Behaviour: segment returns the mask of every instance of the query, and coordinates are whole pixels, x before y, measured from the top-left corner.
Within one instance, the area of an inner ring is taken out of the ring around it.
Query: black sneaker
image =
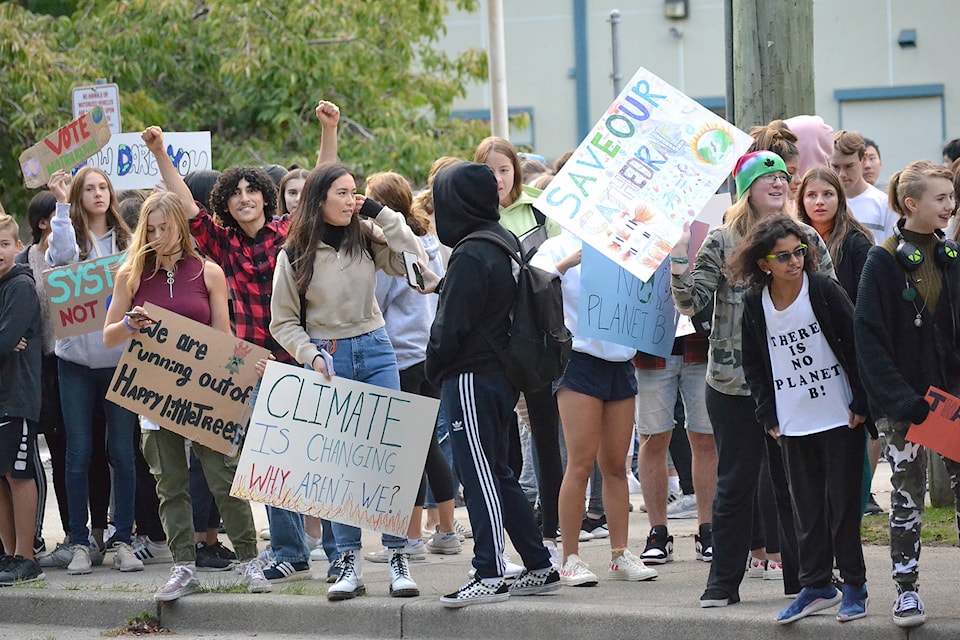
[[[472,577],[457,591],[440,598],[441,604],[448,608],[458,608],[473,604],[483,604],[507,601],[510,596],[510,592],[505,581],[501,579],[497,584],[487,584],[477,577]]]
[[[876,515],[884,513],[884,510],[878,504],[873,493],[871,493],[870,497],[865,506],[863,515],[869,516],[872,515]]]
[[[699,526],[699,533],[695,535],[696,559],[700,561],[708,563],[712,562],[713,557],[712,526],[708,523]]]
[[[509,589],[510,596],[518,596],[537,595],[559,590],[561,585],[559,572],[551,566],[546,568],[532,571],[525,569],[520,574]]]
[[[924,606],[917,590],[916,585],[898,583],[898,596],[893,607],[893,621],[897,626],[906,628],[919,626],[925,623],[926,617]]]
[[[723,607],[740,602],[739,596],[731,596],[720,589],[708,588],[701,597],[699,603],[701,608]]]
[[[605,514],[598,518],[593,518],[586,516],[582,519],[581,528],[580,539],[601,539],[609,537],[609,531],[607,527],[607,520]]]
[[[198,571],[225,571],[230,569],[234,566],[234,562],[220,557],[214,545],[208,545],[202,542],[196,542],[196,567]]]
[[[236,562],[238,558],[235,552],[225,546],[218,540],[215,544],[209,546],[216,554],[219,558]]]
[[[0,586],[11,586],[15,584],[19,584],[35,582],[44,578],[45,576],[42,569],[35,560],[30,560],[17,556],[10,559],[6,564],[6,568],[0,574]]]
[[[34,556],[36,556],[46,552],[46,548],[45,541],[42,537],[35,537],[33,545],[33,550]]]
[[[646,546],[640,557],[645,564],[663,564],[673,561],[673,544],[674,540],[673,536],[668,535],[667,527],[663,525],[657,525],[651,529],[646,541]]]
[[[285,562],[275,561],[263,570],[264,577],[272,583],[278,583],[295,581],[312,580],[312,574],[309,566],[309,562]]]

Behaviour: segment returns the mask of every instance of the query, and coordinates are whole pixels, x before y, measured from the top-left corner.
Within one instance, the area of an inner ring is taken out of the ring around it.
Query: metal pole
[[[733,0],[725,0],[724,5],[725,60],[726,77],[725,87],[726,91],[725,100],[725,112],[727,121],[734,125],[736,124],[734,104],[735,100],[734,87],[734,67],[733,58],[734,54],[733,37]]]
[[[505,49],[502,0],[487,0],[489,41],[488,58],[488,67],[490,80],[491,100],[491,135],[509,138],[509,130]]]
[[[617,8],[610,11],[609,20],[611,27],[612,59],[612,75],[614,95],[615,99],[619,95],[622,89],[623,76],[621,70],[620,56],[621,50],[620,31],[621,13]]]

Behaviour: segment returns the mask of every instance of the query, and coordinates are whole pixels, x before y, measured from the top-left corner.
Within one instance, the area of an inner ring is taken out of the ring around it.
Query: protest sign
[[[257,361],[270,356],[267,350],[147,302],[144,307],[154,324],[131,335],[106,394],[106,399],[150,419],[160,426],[226,455],[235,456],[246,426],[246,407],[259,380],[255,367]]]
[[[151,189],[161,180],[155,158],[143,141],[140,133],[124,133],[112,136],[109,143],[88,159],[85,165],[98,167],[107,174],[115,190],[134,189]],[[209,131],[202,132],[164,132],[164,142],[166,150],[179,174],[183,176],[191,172],[211,168],[211,141]]]
[[[535,203],[535,207],[642,280],[647,282],[680,237],[684,223],[693,221],[753,141],[747,135],[641,67]]]
[[[580,305],[578,319],[578,335],[620,344],[660,357],[671,355],[676,328],[676,310],[671,297],[669,260],[665,260],[646,283],[595,249],[585,244],[582,249]]]
[[[101,108],[105,115],[112,134],[120,134],[122,130],[120,106],[120,93],[118,85],[114,83],[104,83],[91,86],[79,86],[72,89],[73,114],[75,119],[97,107]]]
[[[928,390],[925,398],[930,406],[930,410],[927,418],[923,423],[911,425],[906,436],[906,440],[926,447],[954,461],[960,462],[960,399],[931,385]]]
[[[44,284],[49,302],[51,320],[56,338],[61,339],[101,330],[113,290],[113,274],[125,257],[125,252],[50,269],[43,273]]]
[[[95,108],[56,131],[20,154],[19,160],[26,187],[35,188],[46,185],[51,175],[59,169],[71,170],[106,145],[111,136],[110,128],[104,113],[100,106]]]
[[[440,401],[333,376],[332,381],[314,371],[270,361],[262,381],[231,491],[233,496],[345,524],[405,537],[421,478],[430,437],[435,425]]]

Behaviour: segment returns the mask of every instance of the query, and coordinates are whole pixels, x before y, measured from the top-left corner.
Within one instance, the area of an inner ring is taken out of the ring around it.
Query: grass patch
[[[172,632],[161,626],[159,618],[154,614],[144,611],[138,615],[129,617],[126,621],[123,626],[118,629],[105,632],[101,634],[105,637],[140,636],[148,634],[171,634]]]
[[[218,593],[233,594],[246,593],[248,592],[247,587],[245,584],[233,582],[222,582],[224,583],[214,584],[203,588],[202,593]]]
[[[318,596],[326,595],[327,591],[326,584],[321,585],[313,581],[307,582],[299,582],[287,585],[278,593],[285,595]]]
[[[46,589],[48,586],[45,580],[37,580],[30,582],[15,582],[12,586],[19,589]]]
[[[958,546],[958,537],[955,520],[956,514],[954,507],[945,507],[939,508],[927,507],[922,518],[921,543],[928,546]],[[864,516],[862,521],[861,536],[864,544],[879,545],[885,546],[889,545],[889,517],[887,513],[868,516]]]

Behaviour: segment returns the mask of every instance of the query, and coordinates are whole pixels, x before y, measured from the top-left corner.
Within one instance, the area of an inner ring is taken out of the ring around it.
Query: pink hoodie
[[[808,169],[821,166],[829,166],[829,161],[833,151],[833,128],[829,125],[819,116],[800,115],[783,120],[798,139],[797,146],[800,153],[800,159],[797,179],[801,179]]]

